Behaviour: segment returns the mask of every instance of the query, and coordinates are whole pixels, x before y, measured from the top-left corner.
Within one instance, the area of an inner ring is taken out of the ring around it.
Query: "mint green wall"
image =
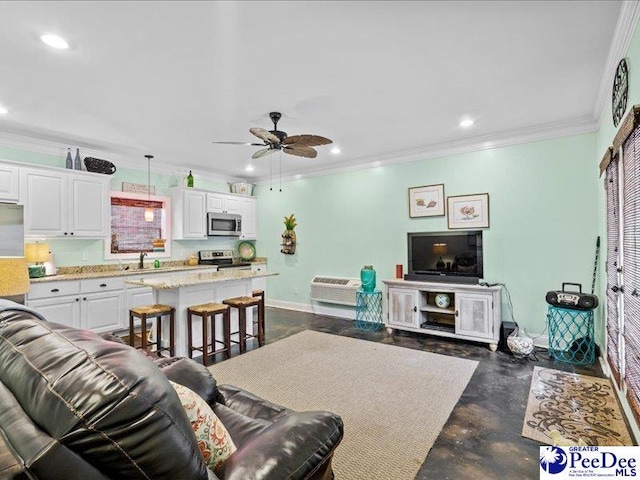
[[[444,183],[446,196],[489,192],[490,198],[490,228],[484,230],[485,281],[505,283],[511,293],[516,321],[534,333],[542,333],[545,327],[545,292],[560,287],[563,281],[578,282],[590,289],[595,240],[598,233],[598,218],[594,215],[598,202],[596,191],[599,183],[591,168],[595,161],[596,134],[577,136],[459,155],[305,179],[284,184],[282,193],[263,186],[257,186],[259,227],[258,255],[268,257],[269,268],[281,274],[269,280],[269,298],[277,300],[309,304],[309,284],[314,275],[322,274],[357,278],[362,265],[373,264],[379,280],[394,277],[394,265],[401,262],[407,268],[406,233],[410,232],[447,230],[446,217],[408,218],[408,187]],[[284,215],[295,214],[298,222],[296,255],[290,256],[279,253]],[[508,319],[505,296],[503,319]]]
[[[625,56],[629,69],[629,84],[627,108],[627,113],[630,107],[640,103],[640,84],[639,80],[640,74],[640,22],[636,27],[632,40]],[[610,98],[612,85],[607,89],[607,95],[603,109],[603,114],[599,126],[597,147],[598,153],[598,163],[609,145],[610,146],[617,131],[613,124],[611,110],[611,102]],[[611,76],[615,72],[608,72]],[[617,59],[614,69],[617,68]]]
[[[90,265],[117,262],[104,259],[104,247],[103,240],[61,239],[47,239],[51,250],[55,255],[58,266]],[[202,249],[222,249],[235,248],[238,242],[232,239],[216,238],[211,240],[195,241],[172,241],[172,257],[161,261],[186,259],[192,253]],[[22,162],[37,165],[64,168],[65,164],[65,157],[29,151],[14,148],[0,147],[0,159]],[[147,171],[119,167],[115,161],[117,170],[111,177],[110,185],[112,190],[121,191],[123,182],[147,184]],[[171,186],[186,185],[186,179],[171,175],[159,173],[153,173],[153,162],[151,168],[151,184],[155,186],[158,195],[169,195]],[[202,189],[228,192],[228,187],[225,183],[213,181],[196,175],[194,187]]]
[[[607,237],[606,230],[606,196],[603,184],[604,175],[599,179],[600,187],[597,192],[598,204],[599,234],[602,240],[602,252],[599,267],[599,288],[598,292],[600,303],[598,310],[598,318],[605,319],[606,293],[606,274],[605,270]],[[627,114],[631,107],[640,103],[640,85],[638,81],[640,61],[640,22],[636,27],[632,40],[625,56],[629,69],[629,83],[627,109]],[[597,135],[597,146],[595,162],[593,169],[594,175],[598,175],[598,165],[607,149],[612,143],[617,131],[613,124],[609,94],[604,105]],[[604,319],[598,325],[597,337],[599,345],[605,345],[605,334]],[[610,94],[612,86],[606,92]],[[617,68],[617,63],[613,68]],[[613,71],[608,74],[613,75]]]

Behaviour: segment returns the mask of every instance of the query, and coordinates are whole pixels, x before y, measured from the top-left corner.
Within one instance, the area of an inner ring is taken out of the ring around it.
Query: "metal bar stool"
[[[129,345],[135,347],[134,330],[134,324],[135,318],[140,318],[141,322],[141,348],[146,351],[152,345],[156,345],[156,354],[161,357],[161,350],[168,350],[162,347],[162,317],[169,314],[169,352],[170,356],[175,356],[175,345],[174,341],[175,335],[174,329],[175,315],[175,309],[169,305],[157,304],[149,305],[135,307],[129,310]],[[147,318],[156,318],[156,342],[148,342],[146,333],[147,329]]]
[[[239,340],[237,341],[231,340],[232,343],[239,344],[240,353],[246,352],[246,340],[252,338],[258,338],[259,344],[262,347],[262,342],[259,335],[249,335],[246,331],[246,309],[250,307],[257,307],[258,319],[258,325],[264,325],[263,311],[259,307],[262,301],[261,297],[252,297],[243,296],[226,299],[223,303],[238,310],[239,326],[239,332],[232,332],[231,335],[239,334]]]
[[[229,306],[217,303],[207,303],[187,307],[188,349],[189,358],[192,358],[193,350],[202,351],[203,365],[209,365],[209,357],[219,353],[226,352],[226,357],[229,358],[231,349],[230,314]],[[193,342],[192,323],[194,315],[202,317],[202,347],[197,347],[193,346]],[[222,313],[223,327],[223,341],[216,340],[216,316]],[[218,343],[222,344],[224,348],[216,349]],[[209,328],[209,319],[211,319],[211,328]],[[209,341],[209,333],[210,335],[210,344]],[[208,350],[211,346],[211,351]]]

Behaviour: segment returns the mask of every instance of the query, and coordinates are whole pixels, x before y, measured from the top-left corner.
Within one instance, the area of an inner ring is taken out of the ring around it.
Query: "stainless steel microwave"
[[[241,232],[241,215],[235,214],[228,214],[209,212],[207,215],[207,236],[240,236]]]

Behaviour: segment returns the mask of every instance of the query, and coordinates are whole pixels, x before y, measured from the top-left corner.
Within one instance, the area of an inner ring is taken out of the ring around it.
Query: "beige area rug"
[[[344,438],[334,454],[333,467],[338,480],[404,480],[413,480],[477,366],[478,362],[307,330],[264,347],[209,367],[218,383],[236,385],[273,402],[295,410],[325,410],[340,414],[345,424]]]
[[[548,445],[553,445],[551,431],[555,430],[564,438],[577,445],[580,438],[588,445],[629,446],[633,444],[615,395],[613,388],[609,379],[576,374],[553,369],[534,367],[529,397],[523,426],[522,435]]]

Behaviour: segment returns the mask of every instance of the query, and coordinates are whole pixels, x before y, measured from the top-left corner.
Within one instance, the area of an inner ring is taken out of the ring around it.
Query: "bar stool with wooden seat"
[[[175,335],[174,329],[175,315],[175,309],[168,305],[158,304],[133,307],[129,312],[129,345],[136,347],[134,333],[134,324],[135,318],[140,318],[141,322],[141,346],[142,350],[147,351],[148,347],[156,345],[156,354],[160,357],[163,350],[168,350],[171,357],[175,355],[175,345],[174,341]],[[162,347],[162,316],[169,315],[169,348],[167,349]],[[156,342],[148,342],[147,335],[147,319],[156,318]]]
[[[264,336],[263,329],[264,325],[263,310],[260,309],[260,305],[262,301],[262,297],[254,297],[242,296],[227,299],[223,301],[223,303],[238,310],[239,328],[239,332],[232,332],[230,335],[239,334],[239,339],[237,342],[231,339],[231,343],[239,344],[240,353],[246,352],[246,339],[257,338],[260,346],[262,346],[264,341]],[[252,307],[257,307],[258,319],[258,334],[247,334],[246,329],[246,309]]]
[[[207,303],[187,307],[188,349],[189,358],[192,358],[193,351],[202,351],[203,365],[207,366],[209,363],[209,357],[219,353],[225,352],[228,359],[230,356],[231,346],[230,315],[229,306],[224,304],[216,303]],[[202,347],[195,347],[193,344],[193,336],[192,323],[194,315],[202,317]],[[223,341],[216,340],[216,315],[222,314]],[[222,344],[224,348],[216,349],[216,344]],[[211,327],[209,327],[209,319],[211,319]],[[210,335],[210,344],[209,341],[209,333]],[[211,351],[208,350],[211,346]]]

